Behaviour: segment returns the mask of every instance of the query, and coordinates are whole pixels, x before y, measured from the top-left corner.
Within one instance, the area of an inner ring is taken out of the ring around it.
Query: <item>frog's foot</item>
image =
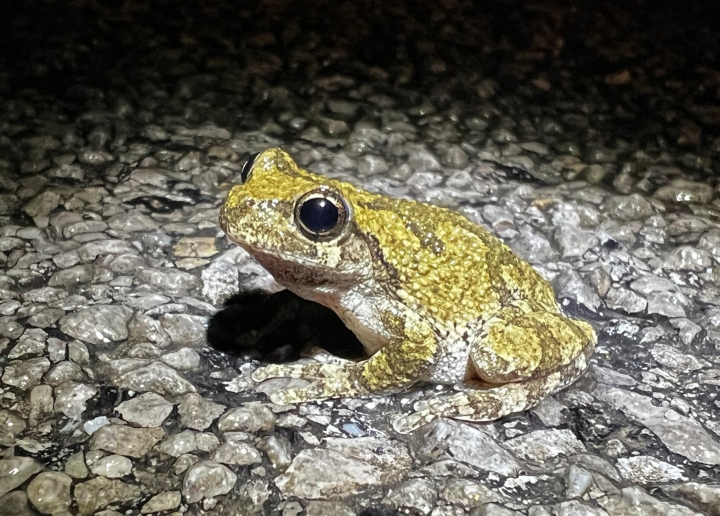
[[[443,398],[421,401],[414,405],[415,413],[401,416],[393,422],[393,428],[399,433],[405,434],[413,431],[431,422],[440,417],[448,417],[460,419],[465,419],[478,422],[494,420],[507,413],[514,412],[509,406],[503,406],[503,397],[510,394],[506,385],[493,388],[480,390],[469,390],[456,393]],[[514,402],[509,404],[505,401],[505,405],[520,406],[524,407],[525,403],[517,399],[516,393]]]
[[[270,398],[273,403],[285,405],[330,398],[359,396],[368,393],[358,380],[358,370],[352,362],[345,364],[312,364],[270,365],[256,370],[251,377],[258,382],[273,378],[292,378],[305,380],[311,383],[304,387],[278,391],[270,394]]]
[[[536,406],[544,398],[567,386],[570,381],[560,371],[544,377],[517,383],[506,384],[487,388],[467,389],[445,397],[416,403],[416,413],[401,416],[393,422],[394,429],[399,433],[409,433],[427,424],[440,417],[445,417],[474,422],[489,422],[509,414],[526,410]]]
[[[309,381],[332,377],[337,375],[337,369],[344,366],[337,364],[309,363],[311,364],[273,364],[259,368],[253,372],[252,379],[257,383],[273,378],[288,378],[303,379]]]

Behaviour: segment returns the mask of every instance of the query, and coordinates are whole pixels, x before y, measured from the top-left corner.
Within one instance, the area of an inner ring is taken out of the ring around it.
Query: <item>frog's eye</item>
[[[241,184],[244,184],[250,179],[253,167],[256,159],[260,153],[255,153],[250,155],[242,166],[240,176]]]
[[[309,192],[299,199],[295,207],[294,213],[296,224],[301,231],[310,239],[318,241],[329,240],[339,235],[345,226],[348,218],[348,210],[342,198],[334,192],[320,190]]]

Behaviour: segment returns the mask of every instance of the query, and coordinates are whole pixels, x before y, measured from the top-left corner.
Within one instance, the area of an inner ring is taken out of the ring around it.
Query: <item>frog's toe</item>
[[[278,391],[270,394],[271,401],[276,404],[283,405],[294,404],[331,398],[336,398],[357,395],[358,393],[352,390],[349,385],[346,385],[341,382],[320,382],[318,381],[303,387],[296,388]]]
[[[252,373],[252,377],[253,381],[257,382],[261,382],[271,378],[285,377],[286,375],[284,373],[285,368],[281,366],[275,365],[270,365],[263,367],[259,368]]]
[[[289,365],[281,364],[272,364],[257,369],[252,375],[252,379],[256,382],[261,382],[273,378],[283,378],[310,379],[314,378],[318,373],[318,365],[314,364],[293,364]]]
[[[277,405],[288,405],[292,404],[297,403],[296,396],[294,393],[294,389],[289,390],[283,390],[274,392],[269,395],[269,398],[271,402]]]
[[[336,364],[311,363],[307,364],[274,364],[259,368],[252,375],[253,381],[260,382],[272,378],[285,378],[304,379],[310,381],[318,381],[326,383],[347,383],[349,379],[348,375],[352,373],[354,364]]]
[[[439,416],[429,411],[422,411],[411,414],[401,416],[394,421],[393,422],[393,427],[395,431],[401,434],[406,434],[414,431],[428,424],[437,418]]]

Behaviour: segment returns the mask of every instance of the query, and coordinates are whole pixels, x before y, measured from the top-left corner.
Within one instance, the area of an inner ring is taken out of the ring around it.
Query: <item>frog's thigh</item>
[[[592,347],[595,341],[595,334],[590,325],[584,322],[570,319],[561,314],[544,311],[525,311],[525,307],[511,306],[501,310],[497,315],[487,321],[477,339],[472,343],[470,351],[470,360],[476,374],[483,381],[498,384],[521,381],[530,378],[542,377],[569,364],[584,350]]]

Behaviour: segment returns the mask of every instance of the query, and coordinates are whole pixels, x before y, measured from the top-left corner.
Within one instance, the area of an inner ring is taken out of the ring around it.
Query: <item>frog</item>
[[[486,422],[529,409],[578,380],[586,370],[598,338],[591,323],[566,315],[557,301],[551,284],[498,238],[456,210],[374,192],[300,168],[286,151],[274,147],[252,155],[241,167],[238,183],[232,186],[220,210],[219,223],[227,237],[249,253],[282,286],[301,297],[332,309],[364,346],[365,359],[274,364],[258,367],[251,376],[257,382],[280,378],[304,380],[270,393],[270,401],[281,406],[335,398],[356,398],[405,392],[415,385],[435,384],[443,391],[415,403],[411,413],[401,413],[392,423],[395,432],[409,433],[441,417],[473,422]]]

